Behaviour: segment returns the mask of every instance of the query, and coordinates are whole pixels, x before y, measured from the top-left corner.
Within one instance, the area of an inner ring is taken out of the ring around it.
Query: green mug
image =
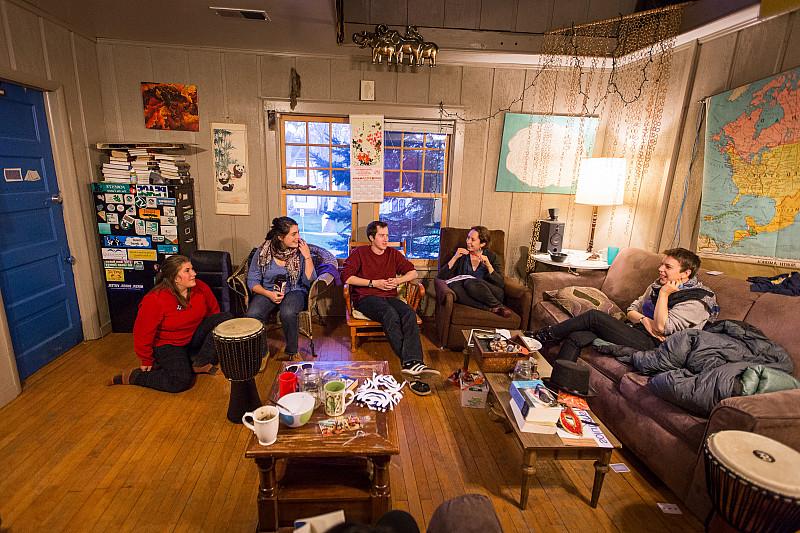
[[[328,416],[339,416],[343,415],[347,408],[352,402],[355,396],[353,392],[347,389],[343,381],[335,380],[337,381],[330,381],[324,385],[324,397],[325,411]]]

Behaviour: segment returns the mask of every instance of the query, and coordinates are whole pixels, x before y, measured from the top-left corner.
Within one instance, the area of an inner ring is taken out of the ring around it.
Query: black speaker
[[[539,240],[542,244],[542,252],[549,253],[556,253],[561,252],[564,233],[565,222],[563,222],[548,220],[540,220]]]

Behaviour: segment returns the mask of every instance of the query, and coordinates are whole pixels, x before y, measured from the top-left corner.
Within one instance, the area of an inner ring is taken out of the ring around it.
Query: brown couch
[[[508,319],[491,312],[456,303],[455,294],[442,279],[435,279],[435,320],[439,346],[461,351],[466,345],[462,330],[474,328],[489,328],[522,329],[528,324],[531,305],[531,291],[520,283],[506,276],[505,281],[505,298],[504,303],[513,313]],[[446,227],[441,230],[440,243],[439,268],[450,260],[458,248],[464,246],[469,229]],[[491,230],[489,249],[498,255],[501,265],[504,265],[505,233],[501,230]]]
[[[591,408],[615,434],[627,449],[633,452],[700,518],[705,518],[711,506],[706,491],[702,445],[708,435],[721,430],[744,430],[762,434],[800,450],[800,389],[753,396],[727,398],[715,407],[708,419],[697,417],[654,395],[647,387],[648,378],[612,357],[602,355],[587,346],[580,358],[592,368],[591,384],[599,394],[589,401]],[[564,320],[568,316],[550,302],[542,299],[542,292],[568,286],[592,286],[600,289],[623,310],[654,280],[661,255],[628,247],[621,251],[607,272],[593,272],[577,277],[565,272],[532,273],[528,281],[533,289],[531,328],[535,329]],[[788,351],[794,362],[794,377],[800,377],[800,319],[796,313],[800,298],[767,293],[750,293],[748,282],[723,275],[711,276],[701,269],[698,278],[715,291],[721,310],[719,319],[743,320],[753,324]],[[554,346],[546,355],[553,358],[558,350]]]

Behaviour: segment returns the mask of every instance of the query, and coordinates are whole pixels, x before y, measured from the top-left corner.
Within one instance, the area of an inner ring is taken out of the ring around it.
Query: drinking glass
[[[319,407],[321,403],[322,388],[321,377],[320,373],[312,368],[303,370],[301,377],[301,390],[310,394],[315,397],[315,408]]]

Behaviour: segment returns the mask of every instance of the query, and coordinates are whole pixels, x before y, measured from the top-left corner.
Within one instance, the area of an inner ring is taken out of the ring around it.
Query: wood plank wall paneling
[[[430,71],[430,84],[428,100],[428,104],[436,104],[443,103],[446,105],[458,105],[461,101],[461,91],[462,67],[458,66],[439,65]]]
[[[783,71],[792,68],[788,65],[796,65],[800,64],[800,12],[796,11],[789,14],[789,37],[788,35],[786,50],[780,70]]]
[[[14,3],[6,2],[5,7],[8,22],[6,28],[8,32],[8,39],[12,44],[15,70],[30,74],[34,74],[42,78],[47,78],[46,60],[44,52],[44,45],[38,17],[33,13],[20,7]]]
[[[439,27],[444,25],[445,2],[442,0],[438,1],[422,0],[407,0],[408,12],[408,24],[424,27]]]
[[[786,33],[788,16],[781,16],[744,29],[738,34],[737,47],[737,53],[735,57],[729,82],[729,87],[734,88],[753,81],[766,77],[779,71],[782,58],[777,56],[782,50],[784,37]]]
[[[11,36],[7,34],[6,25],[8,22],[7,9],[5,0],[0,0],[0,67],[5,68],[11,68],[11,56],[10,58],[11,49],[7,40]]]
[[[398,71],[397,78],[397,103],[427,104],[429,100],[430,78],[432,69],[426,65],[421,67]]]
[[[329,100],[331,96],[331,63],[329,59],[325,58],[314,58],[300,57],[296,59],[296,69],[301,79],[302,87],[301,95],[303,99],[314,100]],[[288,96],[288,91],[285,96]]]
[[[542,33],[551,27],[551,19],[554,7],[554,0],[519,0],[518,3],[515,31],[519,32]]]
[[[480,25],[481,29],[491,30],[514,31],[516,16],[517,0],[493,0],[490,2],[481,2],[481,6]]]
[[[362,66],[362,62],[358,61],[354,58],[346,59],[332,59],[330,68],[331,74],[330,82],[331,88],[331,99],[335,101],[358,101],[360,97],[360,81],[363,75]]]
[[[481,0],[445,0],[444,20],[445,20],[444,26],[453,28],[476,29],[480,28]]]

